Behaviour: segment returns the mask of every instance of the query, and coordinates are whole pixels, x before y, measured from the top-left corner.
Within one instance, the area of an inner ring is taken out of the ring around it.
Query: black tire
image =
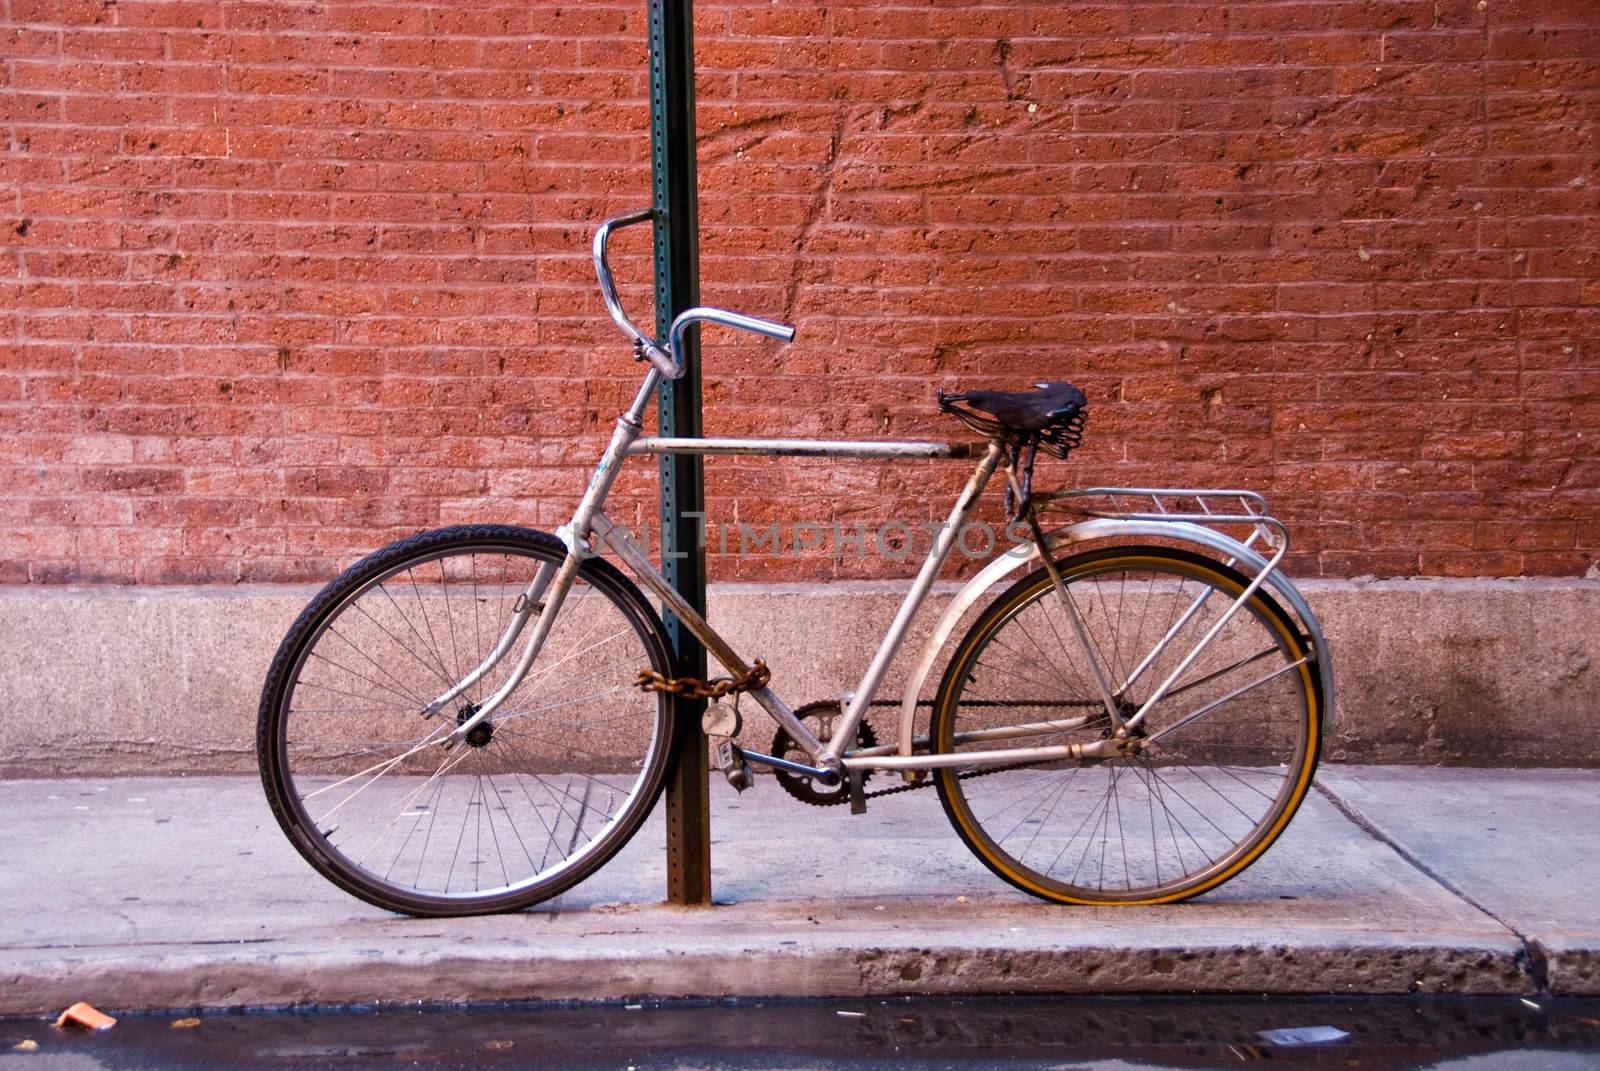
[[[1258,859],[1286,827],[1308,791],[1319,755],[1322,724],[1320,685],[1308,644],[1290,617],[1259,589],[1145,717],[1143,754],[1081,763],[1058,760],[1001,768],[941,768],[936,781],[947,816],[965,843],[997,876],[1038,897],[1071,904],[1159,904],[1183,900],[1217,887]],[[1094,742],[1110,736],[1110,718],[1082,644],[1046,570],[1039,568],[998,596],[965,635],[942,679],[930,728],[934,753]],[[1236,570],[1194,553],[1154,545],[1088,551],[1057,563],[1089,640],[1125,718],[1141,707],[1249,583]],[[1165,634],[1176,637],[1141,673],[1138,668]]]
[[[563,561],[566,547],[550,534],[511,526],[472,525],[433,530],[395,542],[356,563],[325,587],[295,620],[271,664],[259,707],[256,754],[272,813],[298,851],[323,875],[350,894],[391,911],[420,916],[457,916],[518,910],[561,893],[600,869],[635,833],[661,794],[674,736],[672,705],[664,696],[631,687],[640,668],[670,673],[671,661],[657,612],[629,580],[602,559],[585,560],[533,669],[486,724],[491,730],[448,751],[437,745],[507,677],[538,615],[533,614],[514,648],[476,685],[431,718],[422,709],[484,659],[504,631],[520,591],[539,568]]]

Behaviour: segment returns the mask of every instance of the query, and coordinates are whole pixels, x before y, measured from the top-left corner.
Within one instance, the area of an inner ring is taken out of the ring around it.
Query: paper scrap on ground
[[[1256,1035],[1270,1044],[1283,1046],[1331,1044],[1345,1040],[1350,1036],[1347,1032],[1331,1026],[1312,1026],[1258,1031]]]

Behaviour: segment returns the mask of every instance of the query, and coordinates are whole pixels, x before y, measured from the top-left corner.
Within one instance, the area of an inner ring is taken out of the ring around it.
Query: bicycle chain
[[[891,787],[863,792],[862,798],[866,800],[933,787],[935,783],[931,776],[928,778]],[[956,775],[958,780],[965,780],[1001,772],[1034,767],[1036,763],[1029,762],[1013,764],[984,770],[970,771]]]

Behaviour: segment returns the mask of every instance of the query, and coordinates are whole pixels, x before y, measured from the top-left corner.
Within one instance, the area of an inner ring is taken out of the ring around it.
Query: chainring
[[[830,786],[818,784],[814,778],[776,768],[774,772],[781,787],[794,798],[813,806],[831,806],[849,802],[848,788],[842,777],[838,784]],[[831,737],[834,722],[842,713],[840,703],[833,699],[806,704],[795,711],[795,716],[825,742]],[[780,727],[774,736],[770,753],[777,757],[807,764],[811,761],[786,730]],[[857,729],[856,748],[876,747],[878,738],[864,718]],[[867,772],[862,781],[872,776]]]

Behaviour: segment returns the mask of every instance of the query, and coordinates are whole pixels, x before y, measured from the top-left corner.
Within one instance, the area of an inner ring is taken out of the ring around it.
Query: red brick
[[[1594,181],[1593,5],[1362,0],[1227,5],[998,3],[786,9],[740,1],[699,11],[703,290],[707,300],[797,321],[802,339],[788,350],[716,333],[707,344],[707,426],[740,434],[952,435],[927,402],[929,388],[1070,376],[1090,390],[1095,418],[1074,469],[1047,464],[1045,479],[1242,481],[1273,490],[1297,530],[1297,569],[1337,572],[1581,572],[1591,560],[1599,503],[1586,433],[1600,420]],[[83,527],[89,536],[15,553],[0,582],[305,580],[402,531],[461,518],[561,522],[636,371],[603,319],[585,249],[596,218],[648,199],[641,10],[603,5],[199,4],[186,0],[12,0],[0,20],[10,82],[1,114],[21,152],[0,161],[10,232],[0,263],[1,398],[16,460],[0,476],[18,518]],[[955,467],[724,466],[710,465],[717,509],[766,522],[878,512],[929,517],[961,481]],[[805,562],[714,560],[721,577],[885,575],[898,567],[821,552]],[[627,302],[648,320],[648,241],[634,232],[617,249]],[[624,472],[613,514],[654,516],[650,466]]]

